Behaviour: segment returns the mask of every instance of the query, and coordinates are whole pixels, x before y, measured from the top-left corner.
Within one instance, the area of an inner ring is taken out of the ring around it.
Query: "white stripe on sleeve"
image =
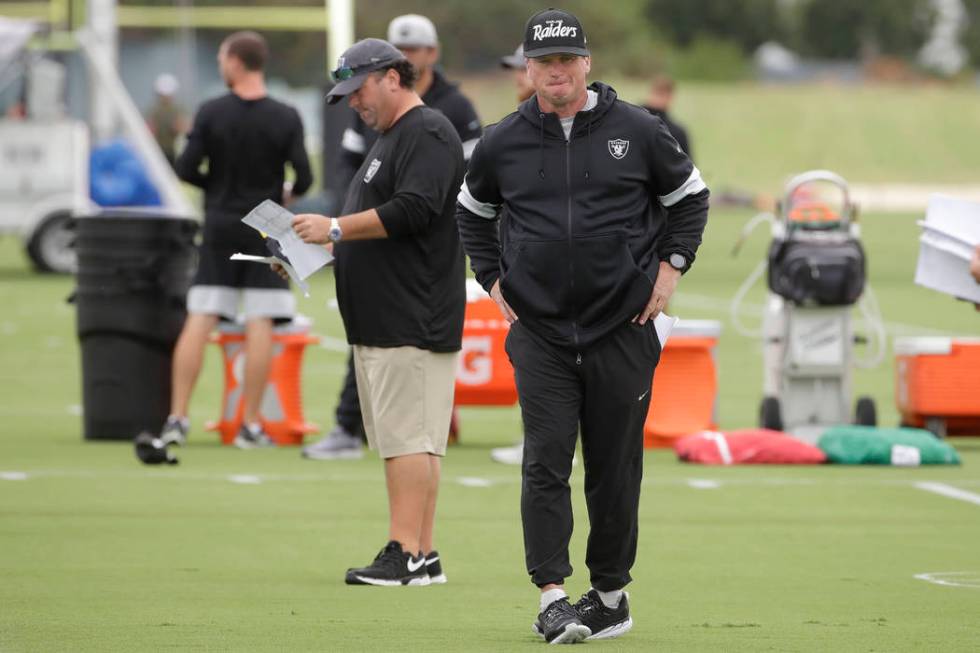
[[[659,199],[663,206],[668,207],[672,206],[687,196],[699,193],[707,188],[703,180],[697,167],[695,166],[687,180],[678,188],[667,195],[659,196]]]
[[[475,138],[466,141],[462,143],[463,155],[465,161],[469,161],[476,146],[480,139],[479,138]]]
[[[481,217],[488,219],[496,219],[498,213],[499,205],[481,202],[475,199],[469,190],[465,178],[459,192],[457,199],[460,204],[469,211]]]
[[[363,154],[365,151],[365,141],[363,136],[350,128],[347,128],[344,132],[342,137],[341,146],[344,149],[357,154]]]

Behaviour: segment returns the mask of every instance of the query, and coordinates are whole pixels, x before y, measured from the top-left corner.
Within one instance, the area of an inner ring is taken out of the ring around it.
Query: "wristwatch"
[[[667,260],[669,265],[677,270],[682,272],[686,269],[687,263],[686,257],[681,254],[675,252],[670,255]]]
[[[328,233],[328,237],[330,241],[335,243],[341,241],[343,236],[343,232],[340,226],[338,218],[332,217],[330,220],[330,229]]]

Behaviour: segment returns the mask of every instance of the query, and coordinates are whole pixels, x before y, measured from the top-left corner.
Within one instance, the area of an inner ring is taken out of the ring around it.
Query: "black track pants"
[[[347,371],[336,409],[336,423],[342,427],[349,433],[359,435],[364,440],[364,430],[354,368],[353,352],[351,351],[348,358]]]
[[[643,427],[648,410],[653,375],[661,349],[651,320],[644,326],[626,323],[583,352],[558,347],[529,332],[518,322],[511,326],[506,348],[514,368],[525,431],[521,507],[527,568],[534,584],[560,583],[573,572],[567,550],[573,527],[569,479],[578,432],[581,428],[585,476],[585,489],[590,525],[586,562],[593,587],[604,592],[622,588],[632,580],[629,572],[636,555],[638,508],[643,459]]]

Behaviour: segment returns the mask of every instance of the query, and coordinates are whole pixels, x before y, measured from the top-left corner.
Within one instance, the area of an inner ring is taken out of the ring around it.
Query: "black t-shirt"
[[[349,186],[342,216],[375,208],[389,236],[385,239],[338,242],[335,247],[336,265],[335,271],[338,301],[350,344],[381,347],[412,346],[440,353],[460,350],[465,302],[465,264],[454,216],[456,194],[465,173],[461,142],[449,120],[439,112],[423,105],[411,109],[375,142]]]
[[[282,203],[282,188],[285,177],[285,166],[288,162],[295,170],[294,195],[301,195],[311,186],[312,178],[304,141],[303,126],[298,113],[294,108],[268,97],[255,100],[246,100],[230,93],[202,104],[197,114],[185,148],[177,160],[176,169],[180,178],[203,189],[205,198],[204,242],[213,247],[259,253],[265,252],[261,237],[254,229],[241,223],[241,218],[266,198]],[[207,160],[207,172],[201,172],[200,166]]]
[[[468,160],[471,153],[482,133],[482,128],[474,106],[453,82],[448,81],[439,69],[433,69],[433,82],[421,99],[426,105],[438,110],[447,117],[459,136],[463,144],[464,159]],[[363,163],[366,153],[370,150],[378,136],[376,132],[366,126],[355,110],[350,110],[350,125],[344,132],[341,144],[341,151],[335,176],[330,182],[341,192],[345,192],[353,176]]]

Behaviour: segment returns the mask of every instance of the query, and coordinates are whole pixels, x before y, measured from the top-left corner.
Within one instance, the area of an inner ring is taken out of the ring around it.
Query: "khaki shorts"
[[[370,448],[377,450],[383,459],[419,453],[427,453],[441,456],[445,454],[453,404],[458,353],[437,353],[409,346],[384,348],[355,345],[353,349],[356,380],[365,430]]]

